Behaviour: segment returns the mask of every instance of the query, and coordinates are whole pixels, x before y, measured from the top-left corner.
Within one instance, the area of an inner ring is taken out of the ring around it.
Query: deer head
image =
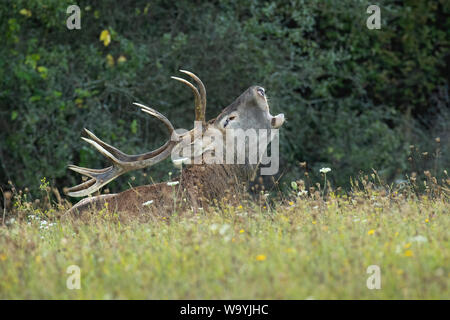
[[[92,194],[117,177],[127,172],[148,167],[160,162],[172,154],[177,154],[184,148],[194,148],[194,145],[210,132],[222,134],[223,138],[232,129],[246,130],[251,129],[278,129],[284,122],[284,114],[272,116],[269,111],[269,107],[265,91],[262,87],[253,86],[248,89],[231,104],[227,107],[215,118],[206,123],[205,119],[206,101],[206,90],[201,80],[194,74],[188,71],[180,70],[194,79],[198,86],[198,89],[191,83],[184,79],[176,77],[172,78],[183,83],[193,90],[195,101],[195,129],[182,133],[178,133],[168,119],[158,111],[138,103],[133,103],[143,111],[155,117],[164,123],[172,137],[164,145],[157,149],[143,154],[135,155],[128,155],[101,140],[88,130],[83,129],[89,138],[82,137],[82,139],[90,144],[111,161],[112,165],[103,169],[95,169],[85,168],[69,164],[70,169],[91,179],[67,190],[68,195],[74,197],[80,197]],[[212,150],[218,150],[217,142],[222,142],[223,148],[228,147],[221,140],[216,138],[214,143],[209,143],[198,152],[194,151],[187,161],[196,160]],[[246,148],[250,147],[247,142]]]

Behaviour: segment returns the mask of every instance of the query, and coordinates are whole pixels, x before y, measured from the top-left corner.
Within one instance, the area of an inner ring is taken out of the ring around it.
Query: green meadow
[[[359,187],[347,194],[332,191],[325,193],[316,191],[300,192],[301,182],[292,184],[294,190],[287,196],[275,197],[274,201],[266,194],[257,201],[251,201],[237,207],[228,206],[203,212],[175,212],[171,218],[153,218],[149,221],[129,221],[119,214],[105,210],[93,212],[83,219],[65,216],[63,207],[53,204],[49,210],[36,209],[23,194],[16,196],[16,213],[7,216],[0,230],[0,299],[446,299],[450,298],[450,248],[449,233],[450,227],[448,186],[429,187],[427,192],[417,195],[408,188],[401,190],[374,187],[369,180],[361,180]],[[379,289],[369,289],[366,282],[374,274],[367,268],[374,265],[379,267],[381,281]],[[80,289],[68,289],[67,283],[72,274],[67,268],[72,265],[79,267]]]

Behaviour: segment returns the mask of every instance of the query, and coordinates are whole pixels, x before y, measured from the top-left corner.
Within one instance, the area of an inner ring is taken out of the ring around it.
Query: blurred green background
[[[171,120],[175,127],[190,129],[193,125],[193,97],[189,89],[170,79],[180,68],[194,71],[206,85],[208,97],[207,118],[212,118],[252,84],[265,86],[273,114],[284,112],[288,120],[281,130],[281,180],[303,179],[305,170],[298,163],[306,161],[311,181],[318,180],[320,167],[331,167],[332,171],[328,176],[334,186],[348,187],[350,177],[376,169],[387,182],[405,178],[405,173],[429,171],[440,178],[450,162],[449,147],[450,118],[449,107],[449,1],[379,1],[382,22],[380,31],[366,28],[368,2],[348,0],[308,1],[178,1],[112,1],[18,0],[0,2],[0,185],[8,190],[8,179],[19,188],[38,189],[42,176],[58,188],[79,184],[80,176],[66,168],[69,163],[98,168],[107,164],[103,157],[80,139],[83,127],[88,128],[102,139],[131,154],[148,151],[164,143],[167,138],[165,127],[130,104],[136,100],[157,109]],[[129,184],[138,185],[165,178],[173,169],[170,160],[156,166],[121,177],[109,185],[112,191],[124,190]],[[81,9],[81,30],[67,30],[67,6],[77,4]],[[110,41],[99,39],[102,32]]]

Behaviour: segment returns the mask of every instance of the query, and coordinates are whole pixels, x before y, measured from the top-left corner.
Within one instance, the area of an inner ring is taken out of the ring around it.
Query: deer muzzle
[[[281,127],[283,124],[285,120],[284,114],[280,114],[276,116],[273,116],[271,120],[271,125],[273,129],[277,129]]]

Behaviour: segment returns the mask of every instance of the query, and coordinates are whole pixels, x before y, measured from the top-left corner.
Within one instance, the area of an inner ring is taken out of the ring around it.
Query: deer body
[[[215,165],[195,165],[185,168],[174,182],[140,186],[115,194],[100,195],[83,199],[68,211],[72,213],[81,213],[85,211],[98,211],[106,208],[112,212],[124,212],[139,215],[156,215],[163,216],[178,210],[182,211],[188,209],[195,211],[208,208],[214,200],[226,200],[236,202],[246,192],[250,178],[251,170],[245,166],[219,164]]]
[[[102,141],[85,128],[88,138],[82,138],[111,160],[113,165],[104,169],[89,169],[72,165],[68,168],[92,178],[87,181],[68,190],[68,196],[82,196],[89,195],[123,173],[153,165],[172,155],[172,160],[182,166],[187,160],[188,164],[182,171],[176,182],[141,186],[116,194],[101,195],[84,199],[71,208],[67,213],[82,213],[93,209],[100,210],[104,208],[117,212],[125,212],[133,216],[152,215],[167,215],[176,210],[207,208],[215,200],[220,201],[226,198],[231,202],[238,195],[244,194],[258,164],[249,163],[247,156],[242,163],[205,163],[204,159],[213,156],[221,150],[224,154],[229,146],[224,137],[236,130],[279,128],[284,122],[284,115],[271,116],[264,89],[257,86],[250,87],[215,118],[206,123],[204,115],[206,106],[206,91],[200,79],[190,72],[182,71],[192,77],[199,84],[200,90],[182,78],[173,78],[186,84],[193,90],[195,97],[195,119],[203,126],[181,134],[177,133],[170,122],[161,114],[155,110],[136,103],[143,111],[156,117],[165,124],[171,135],[171,139],[159,149],[140,155],[128,155]],[[209,134],[215,138],[207,140],[206,146],[197,151],[195,144],[202,141]],[[174,155],[186,149],[190,151],[187,157],[174,159]],[[243,147],[247,149],[259,141],[255,140],[247,141]]]

